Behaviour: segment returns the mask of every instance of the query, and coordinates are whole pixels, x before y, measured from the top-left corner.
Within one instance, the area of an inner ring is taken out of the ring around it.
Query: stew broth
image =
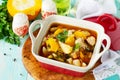
[[[50,27],[50,28],[47,33],[45,37],[44,37],[41,45],[39,51],[39,55],[47,58],[63,62],[71,64],[77,66],[86,67],[88,64],[92,56],[94,48],[96,43],[97,37],[97,33],[94,31],[83,28],[78,27],[70,25],[63,24],[59,23],[53,23]]]

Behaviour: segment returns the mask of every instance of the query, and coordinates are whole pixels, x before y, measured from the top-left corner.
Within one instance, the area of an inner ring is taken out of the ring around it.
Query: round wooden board
[[[32,46],[31,40],[29,37],[25,42],[22,49],[22,60],[24,65],[26,69],[35,80],[89,80],[87,79],[91,80],[95,80],[91,70],[86,73],[84,77],[80,78],[81,77],[75,77],[63,74],[50,71],[41,67],[39,62],[35,59],[31,52],[31,44]],[[35,31],[34,34],[36,36],[39,30],[39,29]],[[95,67],[99,65],[100,63],[101,65],[100,61],[98,61],[95,66]]]

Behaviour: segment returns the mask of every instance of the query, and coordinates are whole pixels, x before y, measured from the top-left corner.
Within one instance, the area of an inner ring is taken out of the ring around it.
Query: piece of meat
[[[86,41],[87,41],[89,45],[94,46],[96,42],[95,37],[93,36],[91,36],[87,38]]]
[[[75,44],[79,43],[81,48],[85,48],[83,49],[87,48],[87,45],[82,38],[78,38],[75,42]]]

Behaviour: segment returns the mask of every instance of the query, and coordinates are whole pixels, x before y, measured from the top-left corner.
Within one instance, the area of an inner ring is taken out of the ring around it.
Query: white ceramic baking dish
[[[104,28],[100,25],[89,21],[77,19],[63,16],[53,15],[48,17],[44,20],[37,20],[33,22],[30,26],[29,30],[29,34],[32,42],[32,50],[31,48],[32,53],[37,60],[39,61],[41,66],[45,68],[53,71],[62,73],[74,76],[80,76],[80,77],[84,75],[86,72],[92,68],[101,56],[102,55],[109,49],[111,42],[109,36],[107,36],[104,32]],[[80,67],[65,63],[57,61],[43,57],[38,54],[40,46],[41,46],[41,43],[43,39],[50,27],[50,25],[53,23],[59,23],[71,25],[78,27],[89,29],[97,32],[97,39],[93,53],[92,57],[88,65],[86,66],[88,67]],[[33,34],[33,28],[37,27],[36,26],[36,25],[40,25],[41,28],[36,38],[34,35]],[[102,52],[100,52],[100,50],[103,40],[106,40],[107,43]]]

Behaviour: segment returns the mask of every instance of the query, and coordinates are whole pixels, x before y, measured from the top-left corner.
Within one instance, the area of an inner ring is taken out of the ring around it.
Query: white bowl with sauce
[[[57,72],[67,74],[69,75],[82,77],[86,72],[92,68],[101,56],[102,55],[109,49],[111,42],[110,37],[105,34],[104,29],[100,24],[99,26],[99,24],[84,20],[77,19],[63,16],[56,15],[52,15],[48,17],[44,20],[37,20],[33,22],[30,26],[29,30],[29,34],[32,42],[32,48],[31,50],[34,57],[40,62],[40,66],[41,66],[49,70],[51,70]],[[53,23],[57,23],[69,25],[75,26],[79,28],[83,28],[89,30],[95,31],[97,33],[96,42],[93,52],[92,56],[87,66],[85,67],[77,66],[73,65],[58,61],[50,59],[47,58],[39,55],[39,50],[44,37],[45,37],[49,29]],[[36,38],[33,34],[33,28],[37,26],[35,25],[40,25],[40,27],[41,27],[39,32]],[[103,40],[106,40],[106,45],[102,51],[100,53],[100,49],[102,45]]]

